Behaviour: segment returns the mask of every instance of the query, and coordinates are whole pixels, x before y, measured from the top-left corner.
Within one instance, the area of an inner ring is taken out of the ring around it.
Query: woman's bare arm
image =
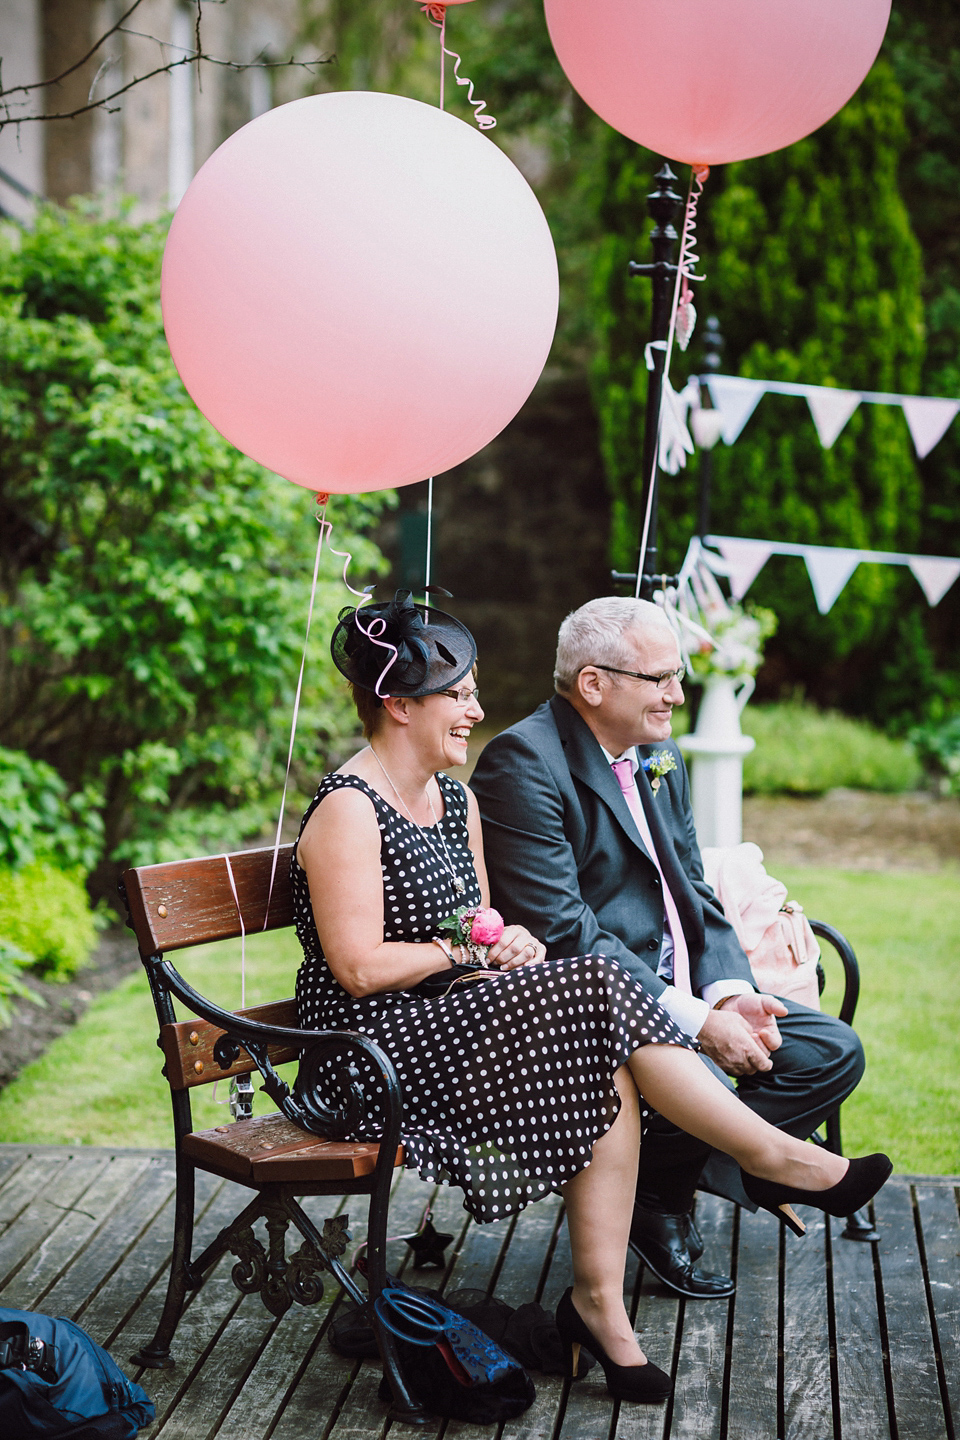
[[[384,942],[384,895],[380,856],[381,836],[372,801],[355,787],[343,787],[329,793],[314,811],[298,843],[297,856],[307,875],[315,921],[325,959],[339,984],[355,998],[386,991],[410,988],[431,974],[450,968],[450,962],[434,943]]]

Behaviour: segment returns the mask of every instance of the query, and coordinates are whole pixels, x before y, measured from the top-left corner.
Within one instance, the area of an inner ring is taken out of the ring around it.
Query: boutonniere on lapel
[[[654,753],[642,761],[642,767],[650,780],[652,792],[656,795],[660,787],[662,777],[677,769],[676,761],[668,751],[659,751]]]

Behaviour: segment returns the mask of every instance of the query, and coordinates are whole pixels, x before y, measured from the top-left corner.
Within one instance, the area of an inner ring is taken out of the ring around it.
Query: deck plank
[[[958,1192],[952,1188],[918,1183],[915,1191],[920,1219],[941,1360],[954,1434],[960,1430],[960,1278],[958,1274],[958,1257],[960,1253],[960,1224],[958,1220]]]
[[[560,1197],[553,1195],[523,1211],[519,1217],[497,1281],[495,1295],[514,1308],[537,1299],[562,1205]],[[559,1421],[565,1388],[563,1377],[538,1374],[533,1376],[537,1393],[534,1403],[527,1411],[504,1424],[499,1440],[551,1440]]]
[[[731,1300],[685,1301],[681,1348],[676,1374],[670,1440],[720,1440],[723,1386],[727,1329]],[[733,1204],[714,1196],[701,1194],[697,1201],[697,1220],[705,1245],[703,1264],[708,1270],[731,1274],[733,1267]]]
[[[43,1240],[3,1292],[4,1306],[25,1310],[39,1309],[42,1298],[80,1255],[93,1237],[125,1202],[136,1181],[150,1165],[150,1154],[146,1151],[143,1156],[127,1155],[117,1157],[102,1168],[74,1205],[61,1214],[59,1221]]]
[[[873,1246],[867,1243],[842,1239],[844,1220],[829,1220],[833,1310],[835,1319],[840,1427],[843,1440],[888,1440],[890,1429],[882,1355],[882,1344],[873,1265]]]
[[[947,1433],[934,1353],[931,1326],[917,1244],[911,1193],[907,1184],[888,1184],[875,1199],[875,1210],[883,1238],[879,1245],[880,1265],[890,1347],[890,1362],[898,1440],[946,1440]]]
[[[783,1384],[784,1440],[830,1440],[834,1433],[827,1284],[826,1219],[821,1213],[806,1207],[801,1214],[808,1231],[802,1240],[788,1232],[784,1236],[783,1313]]]
[[[97,1176],[108,1165],[108,1156],[101,1150],[71,1153],[65,1164],[57,1166],[55,1161],[41,1160],[25,1166],[14,1182],[14,1190],[20,1189],[29,1184],[34,1174],[34,1163],[43,1169],[44,1179],[30,1202],[21,1208],[0,1236],[0,1299],[11,1288],[14,1278],[82,1197]]]
[[[142,1242],[149,1228],[172,1199],[175,1172],[172,1154],[151,1153],[146,1168],[126,1192],[122,1203],[110,1214],[108,1226],[104,1224],[42,1299],[44,1308],[53,1313],[77,1317],[115,1272],[131,1249]]]
[[[733,1344],[730,1362],[728,1440],[749,1440],[778,1434],[777,1423],[779,1221],[763,1210],[753,1214],[743,1211],[741,1217],[737,1264],[737,1287]]]

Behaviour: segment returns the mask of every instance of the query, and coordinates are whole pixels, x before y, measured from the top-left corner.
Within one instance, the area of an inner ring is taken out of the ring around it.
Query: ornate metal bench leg
[[[393,1399],[388,1413],[390,1420],[419,1425],[436,1424],[436,1416],[427,1410],[410,1393],[401,1371],[394,1336],[380,1324],[379,1319],[371,1311],[375,1333],[384,1368],[384,1375],[390,1385]]]
[[[872,1242],[880,1240],[879,1232],[871,1223],[865,1210],[860,1210],[847,1217],[846,1227],[842,1233],[842,1239],[864,1242]]]
[[[169,1281],[161,1318],[154,1338],[131,1357],[130,1363],[151,1369],[172,1369],[175,1363],[170,1354],[170,1345],[182,1312],[188,1287],[188,1273],[193,1235],[195,1191],[195,1171],[191,1163],[178,1156],[174,1238]]]

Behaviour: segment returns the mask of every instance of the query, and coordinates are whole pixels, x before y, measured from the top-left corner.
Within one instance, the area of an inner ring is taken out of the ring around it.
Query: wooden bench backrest
[[[279,847],[268,917],[267,904],[274,853],[273,847],[234,853],[229,856],[237,893],[235,900],[224,855],[132,868],[123,875],[128,907],[142,956],[149,956],[240,936],[241,930],[237,907],[239,901],[247,934],[288,927],[294,922],[289,872],[293,844]],[[197,1018],[161,1026],[161,1044],[166,1058],[166,1075],[173,1090],[180,1090],[251,1072],[255,1067],[245,1050],[231,1067],[223,1071],[213,1057],[213,1048],[223,1031],[215,1025]],[[266,1024],[298,1028],[295,1000],[288,999],[235,1012]],[[271,1045],[269,1055],[275,1065],[299,1058],[297,1049]]]
[[[239,936],[241,928],[224,855],[131,868],[123,877],[130,914],[142,956],[148,956]],[[279,848],[268,914],[267,904],[274,853],[273,847],[237,852],[229,856],[247,935],[286,927],[294,923],[289,871],[293,845],[288,843]]]
[[[224,1031],[212,1023],[196,1019],[161,1026],[160,1039],[166,1062],[165,1069],[166,1077],[173,1090],[182,1090],[251,1072],[256,1066],[243,1049],[236,1062],[227,1069],[222,1069],[214,1057],[214,1046]],[[264,1024],[298,1029],[296,1002],[293,998],[234,1012]],[[299,1049],[271,1044],[267,1051],[274,1066],[299,1058]]]

